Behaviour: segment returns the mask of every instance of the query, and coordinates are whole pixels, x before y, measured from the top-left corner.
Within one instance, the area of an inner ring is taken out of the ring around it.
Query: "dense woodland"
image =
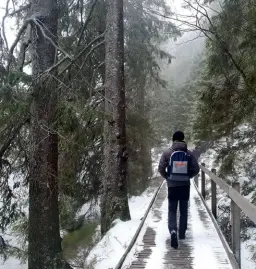
[[[0,222],[1,233],[0,252],[4,260],[14,256],[28,263],[28,269],[73,268],[69,261],[75,257],[75,253],[70,254],[69,245],[79,237],[85,238],[88,253],[95,242],[92,238],[97,226],[101,223],[101,236],[105,235],[115,219],[130,220],[128,197],[141,194],[150,184],[152,177],[152,149],[161,146],[165,140],[170,141],[173,131],[179,129],[184,131],[189,142],[204,147],[204,151],[211,147],[219,154],[216,160],[220,174],[230,180],[239,176],[239,164],[245,162],[244,156],[250,155],[245,172],[247,179],[243,189],[245,195],[252,193],[252,202],[256,203],[254,162],[256,157],[254,152],[256,125],[255,119],[256,59],[256,0],[193,1],[185,0],[183,8],[191,14],[184,15],[173,12],[172,4],[166,0],[21,0],[6,0],[1,26],[0,47],[0,148],[1,171],[0,192],[1,201]],[[202,37],[205,45],[202,51],[191,60],[185,81],[175,84],[175,78],[171,73],[173,61],[178,61],[168,49],[168,42],[175,41],[188,33],[192,34],[191,44]],[[99,215],[89,216],[85,213],[77,217],[78,213],[85,204],[101,208]],[[6,233],[19,237],[20,247],[12,246],[5,238]],[[10,23],[14,25],[11,34],[8,30]],[[12,43],[8,35],[14,35]]]

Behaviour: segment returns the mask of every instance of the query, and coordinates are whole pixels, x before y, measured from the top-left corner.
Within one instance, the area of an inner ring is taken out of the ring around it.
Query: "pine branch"
[[[2,141],[2,145],[0,149],[0,160],[2,160],[3,156],[8,148],[9,148],[11,144],[17,135],[20,130],[27,121],[28,120],[26,117],[25,119],[15,126],[15,128],[11,130],[8,137],[6,141]]]

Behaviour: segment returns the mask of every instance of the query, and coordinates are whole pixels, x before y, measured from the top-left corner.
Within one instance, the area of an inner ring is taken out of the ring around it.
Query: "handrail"
[[[236,203],[239,208],[256,224],[256,206],[251,203],[245,198],[240,194],[233,188],[225,182],[220,178],[218,177],[212,172],[204,166],[200,164],[200,169],[203,171],[227,194],[232,201]]]

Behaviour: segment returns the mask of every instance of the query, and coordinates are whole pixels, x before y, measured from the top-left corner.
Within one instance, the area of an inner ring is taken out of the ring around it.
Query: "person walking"
[[[178,131],[173,134],[173,141],[171,147],[163,152],[159,163],[158,170],[162,177],[163,177],[167,180],[168,192],[168,227],[171,237],[171,246],[176,249],[178,248],[178,241],[177,232],[179,232],[179,239],[181,240],[185,239],[185,234],[187,229],[188,209],[188,204],[190,193],[190,179],[197,175],[199,172],[199,167],[198,163],[196,159],[191,152],[187,149],[187,145],[185,141],[185,137],[183,132]],[[177,228],[177,210],[178,204],[179,203],[180,212],[179,231]]]

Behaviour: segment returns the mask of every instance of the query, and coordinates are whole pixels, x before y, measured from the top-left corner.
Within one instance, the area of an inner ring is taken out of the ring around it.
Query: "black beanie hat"
[[[185,137],[183,132],[179,131],[176,131],[173,135],[173,141],[184,141]]]

